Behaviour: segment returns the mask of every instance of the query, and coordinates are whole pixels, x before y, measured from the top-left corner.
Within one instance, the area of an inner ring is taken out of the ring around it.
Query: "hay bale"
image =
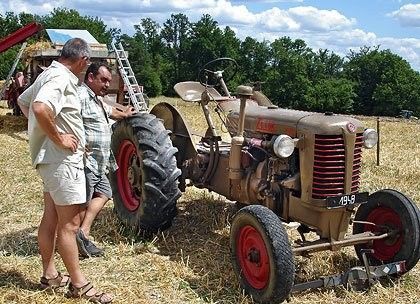
[[[34,55],[37,51],[47,49],[53,48],[51,42],[47,41],[38,41],[38,42],[28,45],[25,49],[23,53],[23,57],[25,60]]]

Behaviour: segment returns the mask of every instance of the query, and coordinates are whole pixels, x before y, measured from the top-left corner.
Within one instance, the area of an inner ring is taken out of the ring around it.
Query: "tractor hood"
[[[247,100],[247,104],[245,110],[246,114],[245,123],[245,131],[250,135],[257,137],[261,137],[257,134],[286,134],[292,137],[297,137],[299,133],[325,134],[326,135],[342,134],[343,131],[353,133],[363,132],[364,128],[361,122],[351,117],[329,113],[319,113],[285,109],[279,108],[275,106],[259,106],[252,100]],[[219,103],[220,107],[226,112],[228,112],[228,128],[230,132],[235,134],[239,118],[239,100],[235,99],[231,99]]]

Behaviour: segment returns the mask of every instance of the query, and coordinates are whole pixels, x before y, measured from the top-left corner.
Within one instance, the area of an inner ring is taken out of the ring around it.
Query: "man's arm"
[[[21,103],[19,99],[18,102],[18,104],[22,112],[26,118],[28,118],[29,112],[29,107]]]
[[[121,120],[121,119],[129,117],[135,114],[136,112],[136,110],[131,106],[127,106],[124,111],[119,110],[114,107],[112,107],[112,110],[110,114],[110,118],[116,120]]]
[[[32,105],[32,109],[36,119],[37,119],[39,125],[49,138],[51,140],[58,146],[64,149],[69,149],[76,153],[78,145],[78,139],[72,134],[60,134],[57,129],[55,123],[53,112],[51,108],[47,105],[41,102],[37,102],[35,101]]]
[[[26,118],[28,118],[29,114],[29,110],[31,98],[33,87],[30,87],[28,88],[18,96],[18,104],[23,113]]]

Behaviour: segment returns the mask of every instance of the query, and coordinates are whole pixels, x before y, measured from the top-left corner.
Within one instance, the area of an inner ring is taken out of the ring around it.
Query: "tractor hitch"
[[[300,292],[308,289],[312,289],[332,287],[342,285],[349,289],[356,291],[363,291],[368,289],[377,282],[381,278],[387,276],[404,273],[405,271],[405,261],[394,262],[377,266],[369,266],[367,263],[367,257],[364,263],[368,265],[354,267],[345,272],[336,275],[326,276],[316,280],[295,284],[292,289],[292,292]],[[362,254],[366,257],[365,253]]]

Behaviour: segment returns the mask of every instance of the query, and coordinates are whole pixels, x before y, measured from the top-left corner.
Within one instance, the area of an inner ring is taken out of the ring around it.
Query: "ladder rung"
[[[125,84],[128,90],[128,96],[130,97],[131,103],[138,110],[147,111],[147,105],[144,100],[143,92],[139,92],[140,88],[138,84],[134,73],[129,62],[128,56],[123,47],[121,43],[118,44],[119,50],[114,43],[112,45],[115,52],[116,56],[119,66],[119,70]]]

